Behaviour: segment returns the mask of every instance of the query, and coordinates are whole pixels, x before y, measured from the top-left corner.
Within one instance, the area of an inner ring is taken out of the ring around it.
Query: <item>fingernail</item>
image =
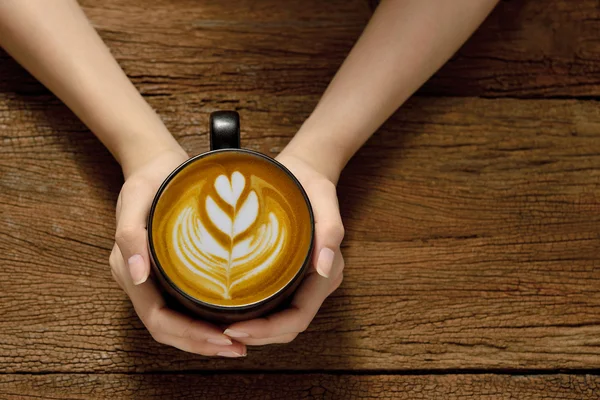
[[[131,277],[135,286],[145,282],[148,276],[145,273],[144,261],[142,256],[138,254],[131,256],[128,260],[128,264]]]
[[[221,352],[217,353],[218,356],[230,358],[236,358],[246,356],[232,351],[227,351],[225,352]]]
[[[224,334],[230,337],[235,338],[245,338],[250,336],[250,335],[244,332],[234,330],[230,329],[226,329],[224,332]]]
[[[233,344],[231,340],[224,338],[208,338],[207,341],[209,343],[217,345],[221,345],[226,346],[231,345]]]
[[[320,251],[317,263],[317,271],[322,277],[328,278],[331,272],[333,265],[334,257],[335,255],[332,249],[324,248]]]

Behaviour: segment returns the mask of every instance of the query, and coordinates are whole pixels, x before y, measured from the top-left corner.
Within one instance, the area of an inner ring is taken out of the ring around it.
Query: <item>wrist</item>
[[[300,129],[289,144],[288,144],[281,153],[281,157],[294,157],[309,165],[311,168],[325,176],[336,185],[340,174],[352,154],[344,145],[337,140],[338,135],[331,131],[327,131],[307,121]]]
[[[136,171],[147,163],[165,153],[176,153],[186,157],[188,156],[184,149],[180,146],[174,138],[167,132],[167,134],[157,135],[154,138],[147,135],[135,137],[136,136],[129,137],[130,141],[127,145],[121,146],[115,156],[121,166],[125,180]]]

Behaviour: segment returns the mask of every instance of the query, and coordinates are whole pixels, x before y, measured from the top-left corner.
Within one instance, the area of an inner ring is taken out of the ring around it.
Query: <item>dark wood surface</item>
[[[600,90],[600,3],[596,1],[503,1],[481,29],[419,93],[397,112],[353,159],[341,178],[339,196],[347,232],[343,248],[347,261],[345,281],[326,303],[309,330],[290,345],[251,349],[245,360],[212,359],[186,354],[154,343],[135,315],[127,299],[112,280],[107,261],[114,234],[113,208],[122,180],[119,167],[92,134],[59,102],[5,54],[0,56],[0,317],[0,398],[196,398],[395,398],[451,398],[598,399],[600,392],[596,369],[600,368],[600,109],[596,99]],[[367,1],[293,2],[239,0],[233,8],[219,1],[163,0],[149,3],[139,0],[85,1],[81,4],[123,67],[183,146],[192,154],[207,151],[207,114],[217,109],[236,109],[242,114],[243,145],[273,155],[282,149],[310,111],[371,14]]]
[[[534,97],[539,98],[576,96],[590,98],[598,97],[600,90],[600,44],[597,37],[600,27],[600,5],[597,0],[544,0],[540,1],[524,0],[502,0],[496,10],[473,37],[455,56],[425,87],[423,92],[432,94],[497,97]]]
[[[568,399],[575,400],[596,398],[600,392],[600,377],[592,375],[505,376],[501,375],[422,375],[414,376],[392,375],[337,375],[323,374],[291,375],[287,374],[269,375],[243,374],[237,375],[159,374],[137,375],[109,374],[52,374],[48,375],[0,375],[0,396],[6,400],[29,399],[40,399],[40,392],[52,399],[116,399],[127,398],[144,400],[149,399],[261,399],[279,400],[300,399],[346,399],[383,400],[387,399],[458,400],[475,399],[484,400],[511,400],[515,399],[542,400]]]

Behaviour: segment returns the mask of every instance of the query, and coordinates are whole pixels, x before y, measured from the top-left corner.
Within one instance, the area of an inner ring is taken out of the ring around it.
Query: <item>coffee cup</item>
[[[314,239],[314,218],[309,200],[301,184],[285,166],[264,154],[240,147],[239,115],[232,111],[219,111],[210,115],[210,151],[191,158],[175,169],[161,185],[152,203],[147,224],[150,256],[154,279],[163,290],[169,301],[198,317],[219,323],[228,323],[255,318],[271,312],[286,303],[300,284],[310,263]]]

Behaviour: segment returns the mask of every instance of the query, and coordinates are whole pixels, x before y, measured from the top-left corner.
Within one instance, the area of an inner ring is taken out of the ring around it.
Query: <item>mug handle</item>
[[[210,150],[215,150],[231,148],[240,148],[240,121],[239,114],[235,111],[217,111],[210,114]]]

